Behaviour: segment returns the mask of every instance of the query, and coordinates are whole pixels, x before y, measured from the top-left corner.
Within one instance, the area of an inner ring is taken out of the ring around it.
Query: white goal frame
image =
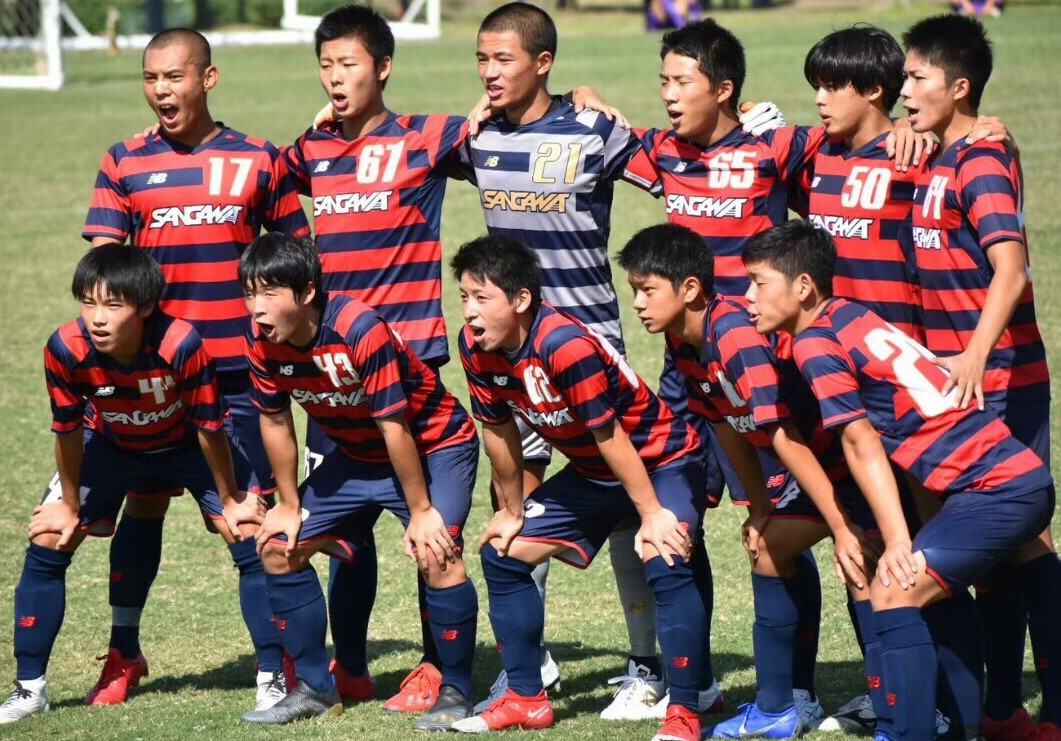
[[[0,37],[0,53],[8,51],[17,52],[36,52],[38,56],[38,69],[35,73],[19,74],[0,74],[0,88],[57,90],[61,88],[63,83],[63,74],[61,50],[61,0],[38,0],[40,15],[40,29],[37,37]]]
[[[402,18],[389,24],[396,40],[434,40],[441,37],[441,0],[412,0]],[[285,29],[303,31],[315,29],[320,20],[320,16],[300,14],[299,9],[299,0],[284,0],[281,27]]]

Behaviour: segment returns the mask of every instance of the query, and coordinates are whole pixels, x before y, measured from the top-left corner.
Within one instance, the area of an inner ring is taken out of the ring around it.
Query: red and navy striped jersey
[[[308,130],[283,152],[300,192],[312,196],[315,234],[323,269],[322,281],[325,291],[353,296],[375,308],[420,358],[437,366],[448,361],[449,349],[441,302],[442,289],[441,214],[448,173],[457,148],[466,136],[465,118],[442,115],[404,116],[389,114],[381,126],[354,140],[345,139],[340,122]]]
[[[246,340],[252,380],[251,401],[265,414],[275,414],[288,410],[292,397],[349,457],[372,463],[387,463],[390,457],[375,420],[401,413],[405,418],[421,456],[445,447],[476,439],[474,425],[457,399],[445,389],[437,372],[424,364],[378,314],[366,304],[349,296],[330,294],[321,315],[319,332],[311,347],[301,349],[287,343],[276,344],[261,338],[252,326]]]
[[[1012,241],[1025,245],[1025,259],[1028,259],[1020,204],[1018,167],[1002,144],[983,141],[970,145],[961,140],[939,155],[917,181],[912,212],[912,236],[921,288],[927,347],[939,356],[954,355],[964,350],[980,318],[993,272],[986,254],[993,244]],[[987,361],[984,383],[985,396],[994,399],[1008,398],[1049,399],[1049,378],[1044,345],[1037,325],[1029,267],[1029,281],[1013,315]]]
[[[665,197],[668,221],[684,226],[699,234],[713,252],[715,259],[715,291],[724,296],[744,296],[750,283],[739,253],[746,239],[786,221],[790,189],[824,138],[824,127],[783,127],[757,138],[737,127],[710,146],[704,147],[679,138],[672,130],[639,130],[644,151],[633,158],[626,168],[623,178],[640,187],[649,188],[659,180]]]
[[[502,114],[485,123],[477,137],[468,139],[461,149],[462,173],[477,185],[488,231],[513,236],[535,250],[542,265],[542,298],[572,316],[607,339],[618,350],[625,353],[608,252],[614,182],[640,147],[637,137],[596,111],[576,113],[573,106],[556,98],[549,112],[536,122],[513,126]]]
[[[887,135],[883,135],[852,151],[842,139],[829,139],[819,150],[811,166],[799,178],[794,207],[814,225],[832,234],[837,250],[837,260],[833,283],[833,295],[860,301],[890,323],[919,341],[923,340],[920,312],[920,296],[916,275],[915,257],[900,236],[907,225],[913,199],[915,181],[926,167],[925,160],[904,172],[896,170],[885,146]]]
[[[543,303],[534,318],[527,341],[514,356],[501,351],[485,352],[476,344],[470,327],[465,327],[458,337],[461,359],[468,379],[473,416],[488,424],[500,424],[519,414],[542,438],[566,455],[579,473],[595,481],[616,482],[616,477],[604,461],[591,431],[613,421],[625,431],[649,472],[698,449],[700,442],[692,428],[660,401],[611,344],[574,319]]]
[[[713,423],[726,422],[758,449],[780,464],[769,435],[763,428],[774,423],[793,422],[832,480],[836,481],[849,475],[838,436],[834,433],[823,429],[817,401],[796,368],[791,355],[791,342],[788,335],[763,336],[756,331],[749,318],[746,305],[740,301],[716,295],[708,305],[700,351],[671,333],[666,334],[667,351],[671,354],[679,373],[686,379],[690,408]]]
[[[220,370],[244,369],[243,338],[249,320],[237,274],[239,256],[263,228],[299,236],[309,235],[309,228],[286,167],[274,145],[222,126],[219,135],[192,149],[157,134],[117,143],[104,155],[82,236],[86,239],[108,237],[146,249],[160,264],[166,281],[159,308],[194,325]]]
[[[797,336],[794,343],[794,359],[819,400],[824,426],[830,429],[865,417],[879,433],[888,456],[932,491],[943,497],[966,490],[1032,491],[1051,485],[1050,473],[1035,453],[1014,438],[1004,423],[991,411],[956,408],[954,391],[945,396],[940,391],[947,380],[947,372],[933,363],[934,354],[863,306],[845,299],[831,299],[811,325]]]
[[[50,337],[44,351],[45,376],[52,409],[52,432],[69,434],[85,425],[122,450],[149,453],[186,444],[194,444],[198,428],[214,432],[222,427],[224,414],[217,386],[214,362],[204,348],[202,340],[191,324],[156,311],[144,322],[144,334],[141,352],[129,365],[123,365],[108,355],[96,351],[87,328],[80,318],[60,326]]]

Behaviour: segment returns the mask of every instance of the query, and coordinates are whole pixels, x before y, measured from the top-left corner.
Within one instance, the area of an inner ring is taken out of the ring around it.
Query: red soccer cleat
[[[105,660],[101,675],[95,686],[87,693],[84,699],[87,705],[107,705],[124,703],[129,690],[139,685],[141,678],[149,675],[148,663],[142,653],[134,659],[125,659],[116,648],[110,648],[106,656],[98,656],[97,660]]]
[[[438,668],[427,662],[418,665],[401,683],[397,693],[381,705],[383,709],[390,712],[409,713],[424,713],[431,709],[438,698],[441,685],[442,676]]]
[[[549,728],[554,724],[553,710],[544,690],[532,697],[518,695],[510,689],[479,715],[456,721],[451,726],[452,730],[467,733],[478,733],[515,728],[530,730]]]
[[[694,712],[680,705],[670,704],[659,732],[653,737],[652,741],[700,741],[700,729],[699,716]]]
[[[989,741],[1028,741],[1033,738],[1037,727],[1024,707],[1020,707],[1014,711],[1009,718],[1000,721],[994,720],[984,713],[981,720],[981,729],[985,739]]]
[[[329,665],[329,671],[333,676],[336,688],[342,700],[349,702],[362,702],[374,699],[375,695],[375,685],[368,671],[359,676],[352,676],[336,659],[332,659]]]
[[[1061,727],[1049,721],[1045,721],[1038,724],[1029,739],[1036,741],[1061,741]]]

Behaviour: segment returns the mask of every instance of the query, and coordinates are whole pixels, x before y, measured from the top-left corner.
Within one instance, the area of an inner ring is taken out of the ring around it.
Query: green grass
[[[42,381],[41,348],[49,333],[76,310],[66,290],[73,266],[85,247],[79,235],[101,155],[113,142],[138,132],[151,119],[139,91],[139,54],[70,54],[66,60],[68,83],[58,94],[0,91],[0,265],[0,450],[5,451],[0,479],[0,551],[0,623],[11,614],[12,591],[19,576],[27,517],[53,471],[48,405]],[[81,707],[80,698],[99,674],[92,656],[104,652],[108,634],[106,542],[88,542],[69,571],[66,622],[52,656],[49,687],[54,713],[1,731],[0,737],[82,739],[290,738],[296,733],[306,737],[403,739],[410,735],[408,718],[386,715],[374,704],[351,708],[341,720],[273,731],[239,726],[237,716],[251,704],[253,659],[237,607],[235,572],[218,539],[205,534],[191,500],[176,500],[167,525],[162,567],[144,617],[143,641],[153,672],[127,706],[101,709]],[[1058,108],[1051,84],[1061,78],[1061,58],[1054,47],[1061,9],[1055,6],[1014,7],[988,25],[997,51],[996,74],[987,90],[982,110],[1002,117],[1020,141],[1026,174],[1028,227],[1036,272],[1039,319],[1049,347],[1056,347],[1061,333],[1061,213],[1052,198],[1061,189]],[[604,680],[620,671],[626,648],[625,631],[606,556],[585,573],[558,566],[551,576],[546,634],[564,676],[564,690],[557,697],[558,726],[536,738],[648,739],[653,723],[606,724],[595,717],[610,695]],[[551,88],[559,92],[579,83],[590,83],[639,125],[667,125],[657,95],[658,36],[643,33],[636,14],[558,15],[562,41]],[[746,43],[750,73],[743,98],[779,102],[791,122],[815,122],[811,94],[800,73],[805,50],[825,33],[863,19],[898,32],[937,5],[881,10],[733,12],[720,18]],[[240,129],[281,142],[292,141],[322,102],[311,48],[217,49],[222,83],[212,96],[213,115]],[[717,583],[713,638],[716,667],[732,709],[755,691],[750,642],[751,602],[746,565],[738,546],[739,510],[726,506],[709,514],[709,544]],[[473,60],[475,22],[463,18],[447,28],[440,43],[401,45],[386,99],[396,111],[465,113],[479,93]],[[383,520],[379,531],[381,587],[371,629],[371,666],[382,696],[391,692],[419,655],[413,570],[401,554],[399,530],[392,518]],[[818,680],[823,702],[830,711],[861,689],[862,674],[838,583],[825,572],[824,621]],[[485,229],[474,189],[454,182],[444,206],[444,242],[447,252]],[[614,210],[613,246],[618,247],[637,229],[663,219],[662,206],[631,188],[619,187]],[[485,693],[499,666],[485,612],[486,598],[478,562],[470,560],[482,603],[475,693]],[[647,379],[658,376],[661,347],[638,327],[624,305],[631,361]],[[483,468],[468,532],[480,533],[489,511]],[[444,299],[451,332],[458,328],[457,292],[448,283]],[[0,645],[0,679],[15,674],[7,638]],[[458,366],[451,363],[443,373],[450,387],[467,397]],[[1028,664],[1025,689],[1031,708],[1038,708],[1037,686]]]

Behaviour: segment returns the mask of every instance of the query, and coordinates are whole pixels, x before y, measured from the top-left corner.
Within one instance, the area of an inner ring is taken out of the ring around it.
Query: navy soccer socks
[[[934,738],[937,673],[937,656],[932,637],[919,609],[915,607],[901,607],[874,612],[874,617],[882,649],[881,655],[886,703],[890,707],[894,741],[923,741]]]
[[[979,612],[971,595],[966,590],[956,590],[950,598],[938,601],[921,610],[936,645],[939,671],[939,685],[938,700],[941,710],[952,720],[952,724],[965,728],[967,737],[975,737],[979,729],[982,712],[984,649]]]
[[[533,697],[542,691],[540,641],[544,625],[544,604],[531,576],[534,565],[509,557],[501,557],[493,545],[488,543],[481,550],[481,561],[489,595],[489,616],[507,676],[509,688],[518,695]]]
[[[377,560],[374,540],[370,539],[362,543],[358,543],[354,561],[349,563],[329,558],[328,609],[336,661],[352,676],[360,676],[367,672],[367,637],[369,622],[376,597],[378,581]]]
[[[27,549],[21,578],[15,590],[13,647],[17,665],[16,680],[34,680],[44,675],[55,639],[62,625],[65,609],[65,574],[72,560],[72,552],[60,552],[31,543]]]
[[[234,564],[239,571],[239,596],[242,615],[249,632],[254,648],[259,671],[275,672],[282,670],[282,643],[279,629],[273,616],[268,597],[265,571],[256,550],[256,542],[252,537],[228,546]]]
[[[1051,722],[1061,727],[1061,633],[1058,629],[1058,621],[1061,614],[1061,562],[1056,554],[1050,553],[1017,567],[1024,575],[1028,613],[1028,622],[1037,675],[1042,691],[1041,722]]]
[[[776,714],[793,706],[793,660],[799,617],[799,609],[793,593],[793,580],[753,573],[751,577],[755,615],[753,627],[753,640],[757,685],[756,704],[763,713]]]
[[[438,653],[443,685],[449,685],[460,691],[465,698],[471,697],[471,672],[475,646],[478,608],[477,593],[470,579],[457,585],[439,589],[425,586],[425,595],[428,608],[428,621]]]
[[[285,574],[266,574],[266,581],[269,600],[280,631],[284,648],[295,662],[297,676],[317,692],[329,692],[334,684],[328,669],[328,659],[325,647],[325,636],[327,628],[327,614],[324,596],[315,571],[310,565],[303,569]]]
[[[691,565],[679,556],[673,554],[674,567],[669,567],[661,556],[656,556],[645,563],[645,574],[656,598],[657,612],[656,629],[670,684],[670,702],[697,713],[698,695],[706,661],[705,638],[708,628],[702,597],[694,582]]]
[[[131,517],[123,512],[110,545],[110,572],[109,601],[112,608],[112,626],[110,646],[117,649],[125,659],[134,659],[142,653],[139,640],[140,626],[140,615],[146,603],[150,588],[157,575],[161,559],[163,519],[144,519]]]
[[[791,589],[798,608],[799,618],[795,639],[792,673],[792,688],[806,690],[813,697],[817,697],[814,678],[819,644],[822,603],[821,583],[817,564],[812,551],[808,550],[803,552],[796,560],[796,570],[791,582]]]

